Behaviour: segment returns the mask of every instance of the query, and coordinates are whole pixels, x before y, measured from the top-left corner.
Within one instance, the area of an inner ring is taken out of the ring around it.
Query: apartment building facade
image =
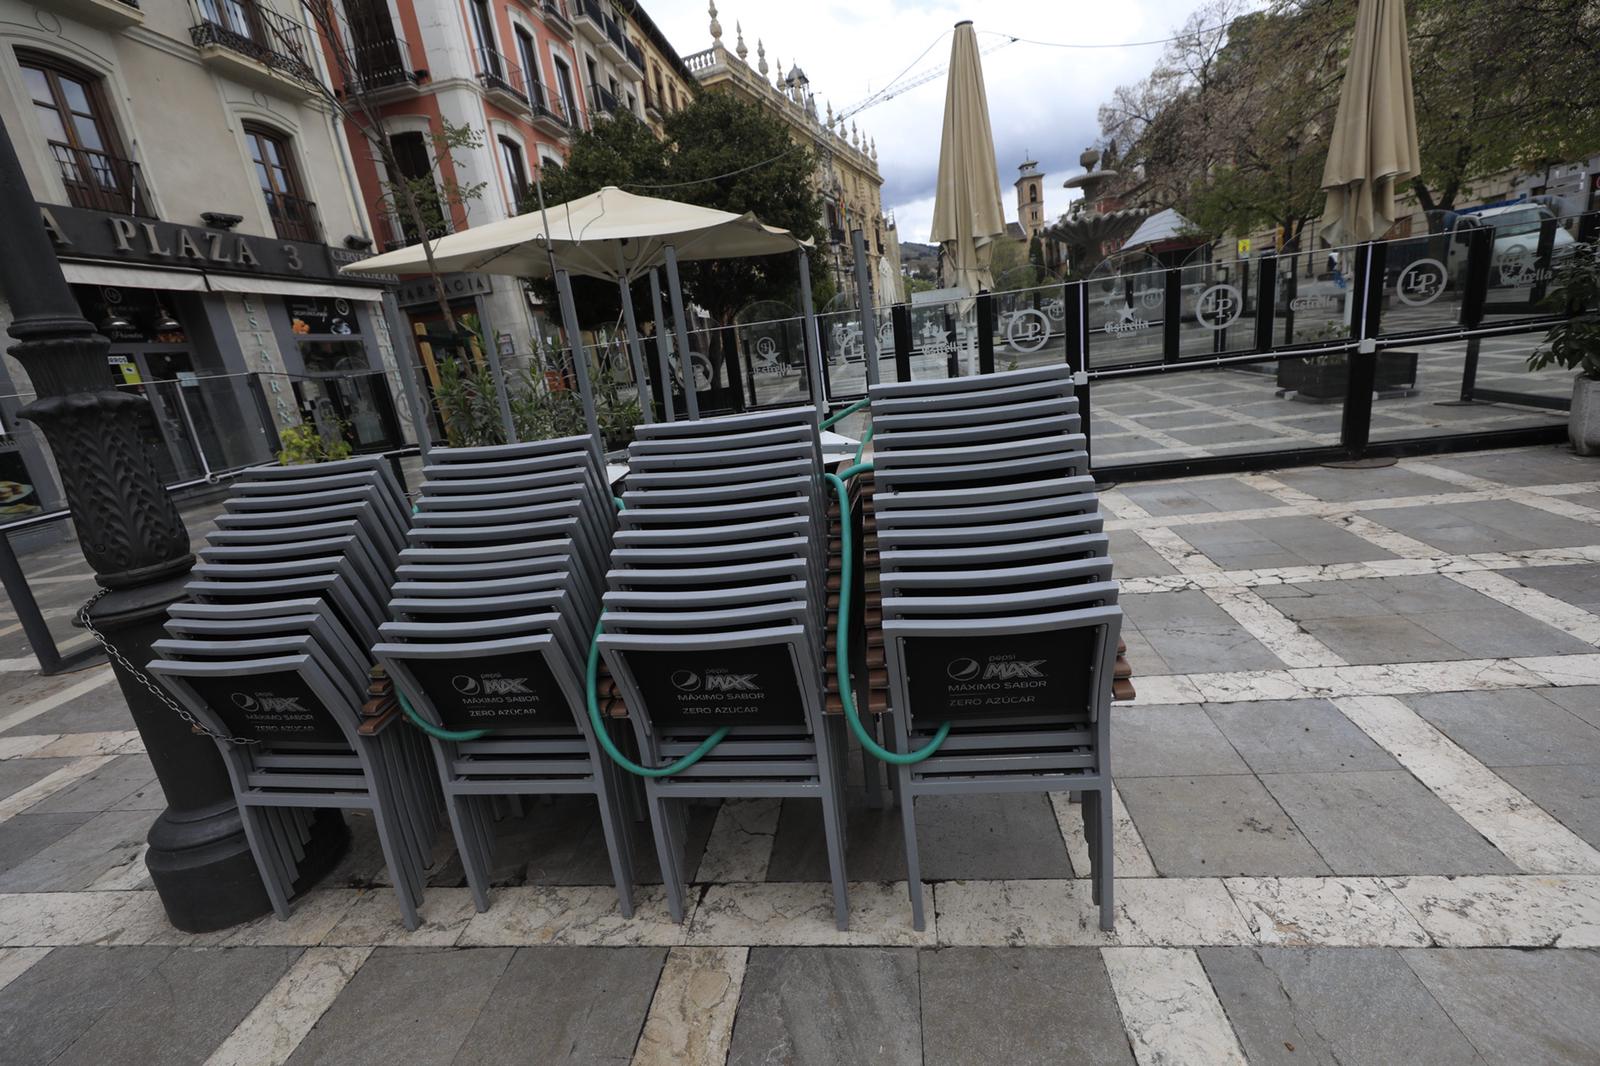
[[[339,266],[370,253],[374,235],[354,179],[355,156],[324,94],[320,61],[295,6],[274,7],[265,0],[0,0],[0,113],[82,313],[111,341],[108,380],[149,396],[153,416],[145,434],[153,458],[170,483],[271,457],[279,431],[306,420],[368,452],[399,446],[406,436],[404,411],[396,411],[390,343],[379,308],[380,287],[340,277]],[[20,363],[0,357],[0,481],[8,482],[0,512],[59,505],[56,477],[32,427],[16,419],[32,388]]]
[[[687,102],[693,77],[641,7],[602,0],[335,0],[336,25],[322,35],[323,50],[348,117],[347,134],[355,149],[355,171],[366,208],[375,220],[384,250],[417,242],[416,226],[393,203],[396,181],[431,176],[433,189],[476,189],[476,196],[439,198],[442,231],[451,232],[514,216],[534,200],[534,184],[542,165],[565,160],[573,135],[626,111],[657,129],[670,109]],[[536,365],[535,346],[555,333],[547,317],[519,278],[485,272],[444,277],[450,317],[474,322],[502,360],[518,367]],[[449,333],[433,281],[425,277],[403,280],[398,296],[409,327],[425,342],[445,339]],[[475,130],[477,144],[439,151],[438,138],[447,126]],[[426,382],[437,387],[439,370],[426,343],[420,356]],[[400,174],[390,174],[375,136],[387,138]]]

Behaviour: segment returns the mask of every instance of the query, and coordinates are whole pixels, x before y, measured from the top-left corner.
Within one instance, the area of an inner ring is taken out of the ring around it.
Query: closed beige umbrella
[[[975,293],[994,284],[989,269],[994,239],[1004,234],[1005,224],[981,61],[971,21],[963,21],[955,27],[948,79],[931,239],[945,248],[945,283]]]
[[[1322,181],[1328,196],[1322,235],[1334,245],[1373,240],[1386,232],[1395,220],[1394,188],[1421,172],[1404,6],[1403,0],[1360,0],[1353,42]]]

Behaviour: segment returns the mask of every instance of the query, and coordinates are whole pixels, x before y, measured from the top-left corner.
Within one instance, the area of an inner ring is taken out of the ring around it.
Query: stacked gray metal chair
[[[827,508],[815,409],[804,408],[641,426],[629,452],[629,473],[608,583],[601,651],[626,705],[645,767],[664,768],[694,751],[721,726],[730,731],[707,755],[679,773],[644,780],[671,916],[681,922],[685,911],[684,805],[693,798],[797,797],[821,799],[838,928],[847,929],[842,778],[846,760],[841,722],[824,716]]]
[[[993,792],[1069,791],[1080,795],[1092,862],[1091,891],[1106,929],[1114,917],[1110,820],[1109,707],[1121,615],[1069,370],[1063,367],[872,387],[874,488],[886,661],[896,747],[903,752],[922,749],[948,721],[951,731],[932,757],[897,768],[914,924],[920,930],[924,922],[914,811],[914,796]]]
[[[216,738],[234,788],[249,842],[275,913],[286,920],[313,813],[328,808],[370,810],[406,927],[416,928],[441,800],[420,741],[393,716],[364,716],[371,666],[370,643],[377,630],[405,520],[405,498],[384,459],[364,458],[309,467],[267,467],[242,473],[187,585],[190,601],[171,606],[166,628],[170,636],[153,644],[159,658],[149,666],[189,713]]]
[[[496,812],[528,795],[573,794],[596,796],[622,913],[632,915],[633,864],[624,802],[632,786],[599,747],[586,712],[583,679],[615,523],[615,507],[599,453],[590,437],[572,437],[524,444],[431,450],[407,545],[400,553],[388,620],[373,651],[416,713],[435,727],[431,746],[459,851],[478,911],[488,909]]]

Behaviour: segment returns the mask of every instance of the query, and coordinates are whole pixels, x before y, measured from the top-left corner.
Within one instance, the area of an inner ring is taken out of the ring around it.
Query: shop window
[[[321,243],[321,232],[314,203],[304,197],[302,184],[298,175],[287,137],[269,128],[248,122],[244,128],[248,147],[276,234],[281,239]]]
[[[381,370],[374,370],[366,341],[362,339],[359,321],[350,302],[335,298],[287,298],[285,304],[305,372],[292,383],[302,417],[328,439],[345,439],[356,452],[384,451],[400,446],[399,430],[386,376]]]
[[[27,466],[13,410],[16,402],[7,397],[0,409],[0,521],[42,511],[42,501],[33,477]]]
[[[336,337],[355,336],[360,334],[360,324],[349,301],[339,298],[289,298],[285,300],[290,319],[292,331],[298,336],[332,336]]]
[[[18,61],[36,119],[44,134],[72,206],[125,214],[148,215],[142,192],[142,177],[138,165],[123,155],[100,77],[49,56],[19,50]]]
[[[114,344],[189,344],[190,337],[168,301],[168,294],[146,289],[123,289],[107,286],[75,285],[72,290],[85,316],[99,332]]]

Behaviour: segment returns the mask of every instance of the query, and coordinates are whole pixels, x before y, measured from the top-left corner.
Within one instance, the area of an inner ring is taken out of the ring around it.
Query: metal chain
[[[82,606],[76,619],[103,648],[109,657],[129,675],[140,683],[163,704],[198,731],[214,739],[237,745],[251,745],[260,743],[258,739],[233,736],[211,730],[199,721],[122,654],[103,633],[94,627],[90,618],[90,609],[112,590],[101,588]]]

